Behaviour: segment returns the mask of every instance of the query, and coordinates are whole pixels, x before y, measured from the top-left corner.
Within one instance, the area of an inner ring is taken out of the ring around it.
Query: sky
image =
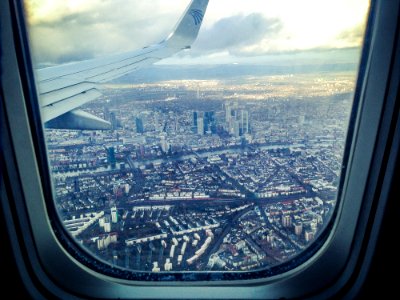
[[[253,63],[259,64],[326,63],[347,63],[356,61],[362,43],[369,1],[361,0],[210,0],[199,35],[191,50],[182,52],[160,63],[168,64]],[[171,32],[190,0],[154,0],[150,1],[138,0],[25,0],[27,20],[34,60],[39,65],[56,64],[93,58],[114,53],[119,53],[141,48],[161,41]]]

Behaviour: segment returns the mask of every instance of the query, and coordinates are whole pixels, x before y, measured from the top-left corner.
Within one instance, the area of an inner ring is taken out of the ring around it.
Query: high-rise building
[[[211,134],[215,134],[216,132],[216,124],[215,115],[214,111],[207,111],[209,112],[204,112],[204,133]]]
[[[241,132],[240,131],[240,121],[235,119],[234,118],[232,122],[231,120],[232,126],[233,124],[232,129],[233,129],[232,133],[235,137],[239,137]]]
[[[198,127],[197,123],[198,113],[195,111],[193,111],[193,117],[192,132],[194,133],[198,133]]]
[[[103,229],[104,227],[104,232],[111,232],[111,222],[109,214],[108,216],[107,214],[104,218],[104,222]]]
[[[201,135],[206,134],[215,134],[217,131],[217,129],[215,117],[215,112],[213,111],[201,112],[194,111],[193,114],[193,123],[192,130],[193,132]]]
[[[104,120],[108,120],[106,121],[110,120],[110,112],[108,106],[106,106],[105,105],[103,114],[104,116]]]
[[[225,130],[230,134],[236,137],[247,135],[250,133],[249,112],[243,109],[238,110],[237,104],[232,105],[228,103],[225,106]]]
[[[197,123],[197,132],[198,134],[203,135],[205,131],[204,130],[204,119],[203,114],[199,115],[198,114]]]
[[[285,227],[290,227],[292,224],[291,215],[287,214],[286,215],[282,215],[282,226]]]
[[[113,130],[116,130],[118,126],[118,124],[115,112],[110,112],[110,120],[111,126]]]
[[[144,133],[144,131],[143,120],[140,118],[136,117],[135,120],[136,128],[136,132],[139,133]]]
[[[111,219],[112,223],[117,223],[118,221],[118,216],[117,209],[114,205],[111,209]]]
[[[298,237],[299,236],[303,233],[302,232],[303,229],[302,222],[298,221],[294,223],[294,227],[295,233]]]
[[[112,169],[113,167],[113,170],[116,166],[115,150],[114,147],[109,147],[107,150],[108,157],[108,161]]]
[[[241,136],[245,134],[249,133],[249,115],[248,111],[244,110],[241,110],[241,130],[240,134]]]
[[[308,242],[312,240],[313,238],[314,240],[314,232],[309,230],[308,230],[306,231],[305,232],[305,240]]]
[[[225,103],[225,121],[228,125],[230,123],[231,117],[231,112],[232,108],[230,103]]]

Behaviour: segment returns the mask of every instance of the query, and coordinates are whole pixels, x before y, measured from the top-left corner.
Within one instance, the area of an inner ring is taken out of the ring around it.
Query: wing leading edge
[[[170,56],[184,49],[188,49],[196,39],[208,4],[208,0],[192,0],[171,34],[161,42],[136,51],[90,60],[47,68],[38,70],[38,86],[40,103],[42,110],[42,118],[47,128],[103,130],[112,128],[110,122],[78,109],[84,104],[97,98],[101,95],[102,83],[109,81]]]

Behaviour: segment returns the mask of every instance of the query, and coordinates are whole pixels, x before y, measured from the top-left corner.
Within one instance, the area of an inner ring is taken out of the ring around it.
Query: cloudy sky
[[[303,61],[316,62],[350,62],[356,58],[362,40],[369,1],[362,0],[210,0],[200,33],[191,50],[182,52],[171,58],[166,59],[161,63],[263,63]],[[92,58],[113,53],[134,50],[163,40],[171,31],[188,4],[191,0],[134,0],[130,1],[124,0],[26,0],[26,8],[33,53],[38,64],[55,64]]]

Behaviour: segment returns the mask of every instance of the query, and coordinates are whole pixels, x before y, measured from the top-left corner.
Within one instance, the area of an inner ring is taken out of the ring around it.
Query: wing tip
[[[182,49],[186,49],[190,48],[191,44],[196,40],[204,18],[208,4],[209,0],[193,0],[188,6],[181,18],[177,24],[174,31],[172,32],[166,40],[167,46]]]

